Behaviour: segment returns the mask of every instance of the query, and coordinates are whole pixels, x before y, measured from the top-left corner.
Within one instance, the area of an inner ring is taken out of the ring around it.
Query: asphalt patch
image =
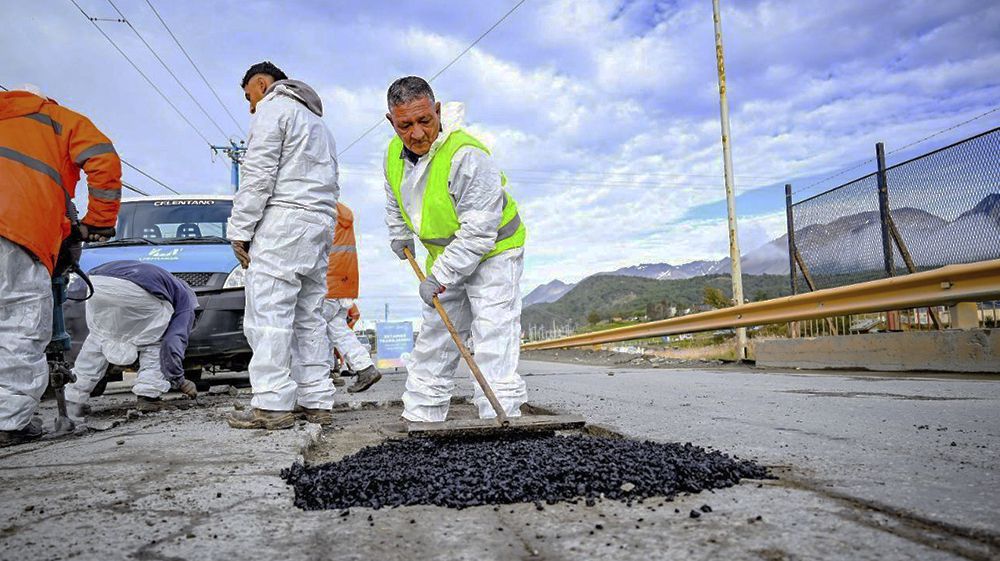
[[[407,505],[431,505],[455,508],[517,503],[553,504],[557,502],[582,500],[593,506],[595,498],[608,498],[630,503],[652,497],[666,497],[737,485],[742,479],[773,479],[767,469],[752,461],[737,458],[689,444],[663,443],[593,436],[524,435],[484,439],[433,440],[416,438],[381,443],[334,462],[311,467],[297,463],[280,474],[295,490],[295,505],[306,510],[393,507]]]

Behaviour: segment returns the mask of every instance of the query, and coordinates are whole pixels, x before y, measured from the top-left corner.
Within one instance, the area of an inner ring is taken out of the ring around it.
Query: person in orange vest
[[[0,447],[38,439],[43,433],[40,420],[34,414],[48,382],[48,367],[45,350],[51,339],[53,306],[51,277],[65,272],[56,268],[79,256],[66,257],[69,248],[79,241],[103,241],[113,236],[121,199],[121,163],[110,140],[88,118],[59,105],[31,85],[21,90],[0,92],[0,273],[0,409]],[[79,222],[72,201],[81,170],[87,174],[88,192],[87,215]]]
[[[341,368],[338,366],[343,363],[343,357],[338,349],[334,346],[334,365],[331,369],[331,378],[333,379],[335,386],[344,386],[346,383],[340,375]],[[360,310],[355,302],[348,311],[346,319],[348,328],[353,330],[360,318]],[[362,342],[362,346],[370,355],[370,348],[366,344]],[[356,375],[356,372],[350,371],[350,376]]]
[[[327,293],[322,310],[323,316],[327,323],[327,332],[331,348],[331,371],[334,367],[333,348],[339,349],[348,367],[358,373],[355,383],[348,388],[348,392],[354,393],[366,390],[381,379],[381,375],[372,362],[369,351],[363,347],[348,324],[349,312],[352,308],[356,309],[354,301],[359,295],[359,272],[353,223],[353,213],[346,205],[337,202],[337,223],[335,228],[334,243],[330,254],[327,275]]]

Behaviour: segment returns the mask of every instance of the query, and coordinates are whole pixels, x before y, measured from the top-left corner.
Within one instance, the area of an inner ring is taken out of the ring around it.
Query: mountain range
[[[892,218],[917,267],[922,268],[1000,258],[1000,193],[990,193],[951,222],[924,210],[907,207],[892,210]],[[883,263],[881,251],[881,223],[878,210],[873,210],[837,217],[826,223],[815,223],[796,228],[796,245],[815,276],[881,270]],[[680,280],[704,276],[729,275],[731,267],[729,257],[715,261],[699,260],[677,265],[666,263],[649,263],[629,266],[593,275],[635,277],[659,280]],[[788,275],[789,267],[787,233],[743,255],[741,261],[743,275]],[[555,280],[533,289],[523,300],[523,306],[555,302],[572,291],[576,285]],[[895,250],[895,263],[901,273],[905,273],[902,256]],[[797,218],[804,223],[811,207],[797,211]]]

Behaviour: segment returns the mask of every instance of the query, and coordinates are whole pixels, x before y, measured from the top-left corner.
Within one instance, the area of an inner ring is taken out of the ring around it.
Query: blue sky
[[[681,262],[725,256],[727,249],[711,6],[707,0],[647,1],[529,0],[434,83],[439,99],[465,102],[467,127],[492,146],[529,229],[524,290],[554,278],[575,282],[590,273],[642,262]],[[877,140],[891,150],[993,108],[1000,96],[1000,4],[988,0],[828,1],[722,1],[742,247],[746,251],[783,233],[783,183],[802,188],[839,170],[871,158]],[[238,83],[249,64],[266,58],[315,87],[325,100],[326,120],[344,148],[384,115],[384,88],[401,74],[433,75],[515,4],[513,0],[390,2],[152,1],[245,130],[249,116]],[[68,0],[6,1],[0,27],[0,85],[34,83],[60,102],[89,116],[112,137],[122,156],[184,193],[227,192],[229,169],[116,52]],[[420,308],[410,270],[390,255],[383,219],[381,157],[392,130],[383,124],[342,156],[342,199],[357,212],[362,266],[362,311],[370,318],[380,314],[386,301],[396,317],[415,317]],[[229,135],[238,131],[155,18],[144,0],[113,0]],[[213,143],[225,140],[124,24],[101,22],[102,26]],[[999,124],[999,112],[892,156],[914,155]],[[77,0],[93,17],[118,17],[107,0]],[[805,196],[871,171],[864,166],[801,194]],[[128,168],[125,179],[155,194],[164,191]]]

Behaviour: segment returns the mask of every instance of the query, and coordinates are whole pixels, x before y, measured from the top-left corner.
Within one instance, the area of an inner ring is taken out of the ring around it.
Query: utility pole
[[[210,147],[214,154],[222,153],[231,159],[232,163],[231,172],[231,182],[234,192],[238,190],[239,180],[239,169],[244,155],[246,151],[245,141],[240,141],[238,145],[234,140],[230,139],[230,146],[223,146],[211,145]]]
[[[713,0],[713,10],[720,102],[720,111],[725,184],[727,205],[729,244],[730,248],[732,289],[734,303],[738,307],[744,304],[739,244],[738,240],[733,175],[730,128],[722,34],[719,0]],[[747,341],[746,328],[736,328],[737,350],[737,359],[741,362],[747,358]]]

